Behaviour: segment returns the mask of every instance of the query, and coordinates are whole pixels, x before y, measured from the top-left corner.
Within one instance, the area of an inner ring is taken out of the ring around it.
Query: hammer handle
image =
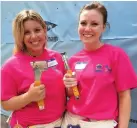
[[[78,90],[77,85],[72,87],[73,93],[76,99],[79,99],[80,95]],[[72,70],[67,70],[67,74],[69,74],[72,78]]]
[[[37,103],[39,107],[39,110],[43,110],[45,108],[44,104],[44,100],[43,99],[37,102]],[[37,81],[34,82],[34,86],[38,86],[42,83],[41,82],[37,80]]]

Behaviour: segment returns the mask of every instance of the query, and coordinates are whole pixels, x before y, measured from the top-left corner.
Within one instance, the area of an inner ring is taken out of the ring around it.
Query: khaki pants
[[[9,126],[7,122],[6,122],[8,118],[9,117],[2,114],[1,115],[1,128],[9,128]]]
[[[71,113],[67,112],[64,118],[62,123],[62,127],[60,128],[73,128],[72,126],[74,126],[74,128],[113,128],[117,125],[117,122],[113,120],[103,120],[99,121],[91,120],[90,122],[81,120],[83,119],[83,117],[75,115]]]
[[[59,119],[51,123],[47,124],[37,125],[27,127],[29,128],[61,128],[62,118]]]

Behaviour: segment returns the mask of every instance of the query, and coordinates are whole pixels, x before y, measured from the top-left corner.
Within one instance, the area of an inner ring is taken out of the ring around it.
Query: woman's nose
[[[86,31],[91,31],[91,26],[87,25],[85,28]]]
[[[35,38],[36,37],[36,33],[34,32],[31,33],[31,38]]]

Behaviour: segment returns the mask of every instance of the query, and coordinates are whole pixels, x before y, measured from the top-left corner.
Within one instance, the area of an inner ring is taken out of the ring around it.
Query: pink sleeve
[[[125,52],[121,49],[117,52],[119,53],[114,57],[115,61],[114,64],[115,62],[113,69],[112,69],[114,72],[115,80],[116,84],[116,88],[118,92],[121,91],[127,90],[130,89],[137,87],[137,79],[136,74],[134,70],[131,61],[130,63],[130,59]]]
[[[1,72],[1,100],[4,100],[2,101],[7,100],[11,98],[12,98],[12,97],[17,95],[17,89],[16,84],[13,78],[14,74],[14,71],[11,75],[10,73],[5,71],[5,70],[2,69]]]

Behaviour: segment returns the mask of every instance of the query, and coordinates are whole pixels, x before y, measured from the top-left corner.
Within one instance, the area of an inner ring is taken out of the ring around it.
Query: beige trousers
[[[98,121],[92,120],[90,122],[81,120],[83,119],[83,117],[75,115],[71,113],[67,112],[65,115],[65,116],[62,122],[62,127],[60,128],[74,128],[70,126],[71,127],[67,127],[70,125],[74,125],[75,128],[78,124],[80,127],[81,128],[114,128],[117,124],[118,123],[114,120],[102,120]]]
[[[6,121],[8,118],[9,117],[1,114],[1,121],[0,125],[1,123],[1,128],[9,128],[8,122],[7,124]]]
[[[27,128],[57,128],[55,127],[59,128],[60,127],[61,128],[62,118],[59,119],[51,123],[47,124],[37,125],[30,126]]]

